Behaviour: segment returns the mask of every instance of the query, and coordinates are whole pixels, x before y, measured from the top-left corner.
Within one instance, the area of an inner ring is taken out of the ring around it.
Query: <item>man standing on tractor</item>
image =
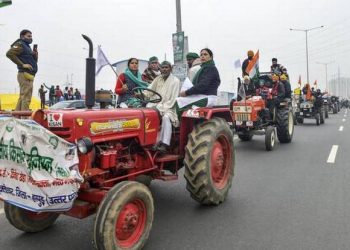
[[[284,69],[286,69],[285,67],[277,63],[277,58],[272,58],[271,72],[274,74],[279,75],[281,75],[282,74]]]
[[[180,90],[180,81],[178,78],[171,74],[172,67],[171,62],[165,61],[161,63],[161,75],[155,78],[148,88],[160,94],[163,99],[158,103],[150,103],[146,106],[151,107],[155,107],[160,113],[162,117],[162,121],[161,130],[159,134],[159,141],[154,149],[159,151],[165,154],[170,148],[170,143],[172,131],[172,125],[176,127],[179,126],[178,116],[177,116],[175,108],[176,98],[178,97]],[[147,92],[144,94],[149,97],[152,97],[153,93]]]
[[[247,75],[249,74],[246,72],[246,68],[248,67],[249,62],[253,59],[254,55],[254,52],[251,50],[250,49],[247,53],[248,58],[245,59],[242,64],[242,77],[246,76]]]

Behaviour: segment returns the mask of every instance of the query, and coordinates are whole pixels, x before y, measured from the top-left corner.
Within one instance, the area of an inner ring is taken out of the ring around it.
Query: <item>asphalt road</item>
[[[304,250],[346,250],[350,249],[350,197],[348,193],[350,189],[350,121],[350,109],[346,118],[344,109],[340,114],[330,116],[325,125],[317,127],[314,120],[306,120],[304,125],[296,126],[292,144],[277,144],[273,152],[265,152],[264,136],[255,136],[252,142],[236,142],[236,165],[234,182],[227,201],[218,207],[202,207],[191,199],[185,188],[185,182],[182,176],[179,181],[167,183],[156,181],[151,187],[155,202],[155,219],[149,241],[144,249],[149,250],[195,249],[206,250],[222,249],[257,250],[293,250],[297,249]],[[53,227],[44,232],[36,234],[25,234],[12,227],[6,220],[4,214],[0,214],[0,249],[13,250],[62,249],[66,250],[91,249],[93,217],[82,220],[61,216]],[[334,145],[338,146],[336,154],[329,155]]]

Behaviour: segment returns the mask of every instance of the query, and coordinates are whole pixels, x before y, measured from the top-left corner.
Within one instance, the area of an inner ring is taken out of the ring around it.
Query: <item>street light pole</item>
[[[176,20],[177,32],[181,32],[182,30],[181,14],[181,2],[180,0],[176,0]]]
[[[309,31],[325,27],[323,25],[321,26],[308,29],[294,29],[290,28],[290,31],[301,31],[305,32],[306,38],[306,55],[307,77],[307,83],[311,84],[310,83],[309,78],[309,65],[308,60],[309,62],[308,51],[308,33]]]
[[[335,61],[331,61],[329,62],[324,63],[322,62],[317,62],[315,63],[323,65],[325,66],[326,76],[326,91],[329,91],[328,86],[328,64],[330,64],[334,62]]]

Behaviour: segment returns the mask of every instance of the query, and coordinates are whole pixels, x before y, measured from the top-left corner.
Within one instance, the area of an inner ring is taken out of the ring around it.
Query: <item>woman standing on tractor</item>
[[[116,83],[115,92],[119,95],[117,103],[119,107],[123,108],[134,107],[140,107],[140,103],[139,103],[138,99],[134,98],[132,90],[136,87],[147,87],[148,85],[146,82],[142,81],[141,75],[138,69],[138,64],[139,62],[137,58],[130,58],[128,61],[128,66],[124,73],[120,74],[118,78]]]

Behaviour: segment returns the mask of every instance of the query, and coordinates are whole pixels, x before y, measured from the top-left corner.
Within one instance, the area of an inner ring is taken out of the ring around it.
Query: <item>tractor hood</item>
[[[156,139],[160,121],[157,110],[145,108],[143,109],[106,109],[102,110],[92,109],[68,110],[47,110],[34,116],[35,120],[47,129],[59,136],[70,142],[74,142],[83,137],[90,137],[93,142],[96,143],[108,140],[114,140],[137,137],[141,144],[152,144]]]

